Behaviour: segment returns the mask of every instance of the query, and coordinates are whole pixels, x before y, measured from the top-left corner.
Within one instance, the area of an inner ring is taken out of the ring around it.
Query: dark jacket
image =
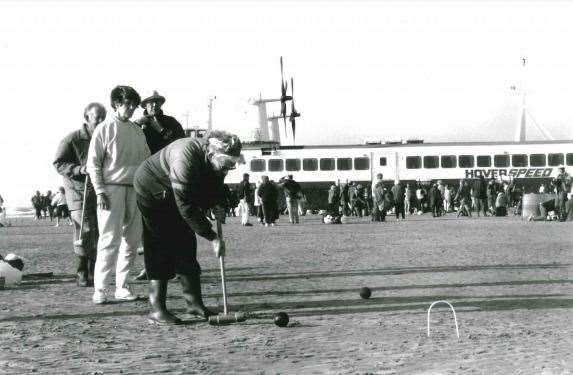
[[[270,182],[265,182],[261,184],[258,190],[258,194],[261,198],[263,202],[263,204],[277,204],[278,193],[278,189],[276,185],[273,183],[269,181]]]
[[[286,179],[281,182],[281,184],[284,190],[285,194],[286,197],[291,198],[297,199],[299,198],[299,194],[302,190],[300,186],[296,181],[288,179]]]
[[[180,123],[174,118],[170,116],[164,115],[162,111],[158,111],[156,115],[152,116],[148,115],[146,110],[143,117],[134,122],[140,126],[141,126],[145,135],[147,144],[150,150],[151,154],[154,154],[175,140],[186,137],[184,131]]]
[[[485,179],[484,178],[480,178],[475,180],[474,180],[472,184],[472,196],[476,198],[482,199],[486,199],[487,197],[487,183]]]
[[[134,187],[138,195],[138,202],[150,208],[160,210],[177,210],[193,231],[208,240],[213,240],[216,236],[209,221],[202,211],[218,204],[225,205],[224,184],[224,176],[213,169],[207,157],[207,141],[202,139],[183,138],[175,141],[145,160],[136,171],[134,181]]]
[[[392,193],[393,193],[396,204],[402,204],[404,203],[405,195],[405,189],[402,184],[399,183],[394,185],[391,189]]]
[[[81,166],[85,166],[91,137],[87,130],[85,123],[81,129],[75,131],[67,135],[60,143],[56,153],[55,160],[53,163],[58,173],[64,177],[63,182],[66,193],[66,200],[70,211],[82,209],[85,180],[87,176],[80,173]],[[88,185],[88,195],[86,198],[86,202],[89,207],[96,205],[96,195],[90,182]]]
[[[254,194],[253,193],[253,189],[251,183],[245,180],[243,180],[238,184],[237,191],[237,195],[239,200],[244,198],[247,203],[253,203]]]

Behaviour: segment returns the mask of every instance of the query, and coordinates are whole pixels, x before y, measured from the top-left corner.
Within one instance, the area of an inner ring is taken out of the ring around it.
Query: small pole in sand
[[[454,307],[448,302],[443,300],[439,300],[432,303],[429,308],[427,314],[427,336],[430,337],[430,316],[431,310],[433,306],[439,303],[443,303],[448,305],[451,309],[453,313],[454,318],[457,337],[458,339],[460,338],[457,320],[456,313]]]

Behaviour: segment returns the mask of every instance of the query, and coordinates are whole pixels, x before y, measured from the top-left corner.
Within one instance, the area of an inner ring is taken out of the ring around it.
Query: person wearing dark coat
[[[400,215],[402,220],[405,220],[405,190],[403,186],[398,179],[396,180],[394,185],[391,190],[394,197],[396,221],[400,221]]]
[[[241,142],[237,136],[221,131],[213,131],[208,134],[206,139],[185,138],[177,140],[148,158],[140,165],[135,174],[134,185],[137,196],[137,203],[143,218],[144,259],[149,281],[149,298],[151,310],[147,320],[153,324],[179,324],[181,320],[167,310],[166,301],[168,280],[178,274],[182,289],[182,294],[187,304],[187,312],[205,318],[213,314],[203,303],[200,278],[201,268],[197,259],[197,234],[211,242],[216,257],[224,256],[225,250],[225,243],[212,228],[212,224],[204,215],[205,210],[212,208],[219,221],[225,215],[224,204],[224,179],[228,170],[235,168],[236,163],[241,161]]]
[[[34,219],[37,220],[41,220],[42,218],[43,197],[39,191],[36,191],[36,194],[31,198],[31,202],[33,206],[35,211],[35,215]]]
[[[480,211],[482,211],[484,216],[487,216],[487,190],[488,186],[483,175],[480,175],[478,179],[474,180],[472,184],[472,196],[475,206],[478,218],[480,215]]]
[[[283,189],[285,196],[286,203],[289,214],[289,222],[292,224],[299,224],[298,201],[302,190],[300,184],[294,180],[293,175],[289,175],[285,178],[281,178],[279,181],[279,184]]]
[[[261,176],[262,182],[258,190],[258,195],[261,197],[263,210],[264,220],[265,226],[275,226],[275,222],[278,216],[278,203],[277,201],[279,192],[276,184],[269,180],[268,176]]]
[[[437,184],[432,184],[429,190],[429,202],[433,217],[441,216],[441,206],[442,196]]]
[[[185,133],[180,123],[173,117],[165,115],[161,108],[165,101],[165,97],[159,95],[157,91],[153,91],[154,94],[142,100],[140,105],[144,110],[144,116],[134,122],[141,127],[145,135],[146,141],[151,153],[154,154],[175,140],[185,137]]]
[[[101,103],[90,103],[84,110],[85,122],[80,129],[73,132],[66,136],[60,143],[53,163],[58,173],[64,177],[64,186],[67,204],[74,227],[74,252],[77,256],[77,286],[87,287],[93,285],[93,273],[97,255],[97,247],[99,235],[98,230],[96,199],[95,191],[86,170],[86,164],[89,146],[92,135],[97,126],[106,119],[106,109]],[[81,244],[76,242],[80,240],[80,229],[81,231]],[[82,209],[84,213],[82,225]],[[83,206],[85,193],[85,207]],[[87,191],[85,188],[87,181]]]

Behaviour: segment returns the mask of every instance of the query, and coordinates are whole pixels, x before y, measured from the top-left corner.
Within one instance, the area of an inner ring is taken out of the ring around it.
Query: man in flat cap
[[[161,108],[166,99],[155,90],[152,95],[146,98],[141,101],[141,107],[144,108],[144,116],[135,122],[143,129],[150,152],[153,154],[160,150],[175,140],[186,136],[180,123],[173,117],[165,115]]]

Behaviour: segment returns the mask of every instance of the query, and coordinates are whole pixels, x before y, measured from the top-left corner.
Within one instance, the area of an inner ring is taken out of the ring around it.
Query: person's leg
[[[248,204],[245,199],[241,199],[240,203],[241,207],[241,221],[242,225],[246,225],[249,221],[249,208]]]
[[[290,223],[295,224],[299,223],[298,208],[298,200],[295,198],[291,198],[287,197],[286,199],[288,210]]]
[[[124,290],[128,289],[128,277],[137,253],[137,248],[141,245],[142,231],[142,223],[141,214],[137,206],[136,192],[133,187],[127,186],[122,186],[124,199],[122,203],[125,208],[122,226],[122,240],[119,249],[116,267],[116,298],[121,296],[122,293],[129,294]],[[131,299],[136,296],[129,296],[125,299]],[[117,292],[119,289],[120,293]]]
[[[74,242],[74,252],[77,258],[77,266],[76,270],[77,278],[77,285],[83,287],[88,287],[88,259],[83,245],[76,245],[75,242],[79,240],[80,236],[80,230],[82,227],[81,223],[82,219],[82,209],[70,211],[70,217],[74,225],[74,232],[73,236]],[[82,240],[83,243],[83,237]]]
[[[105,300],[105,294],[102,296],[110,277],[111,272],[117,260],[118,249],[122,240],[122,229],[125,213],[125,201],[124,192],[121,186],[115,185],[106,185],[106,194],[109,200],[109,210],[104,210],[97,207],[97,218],[99,234],[97,249],[97,258],[94,270],[94,302]]]

